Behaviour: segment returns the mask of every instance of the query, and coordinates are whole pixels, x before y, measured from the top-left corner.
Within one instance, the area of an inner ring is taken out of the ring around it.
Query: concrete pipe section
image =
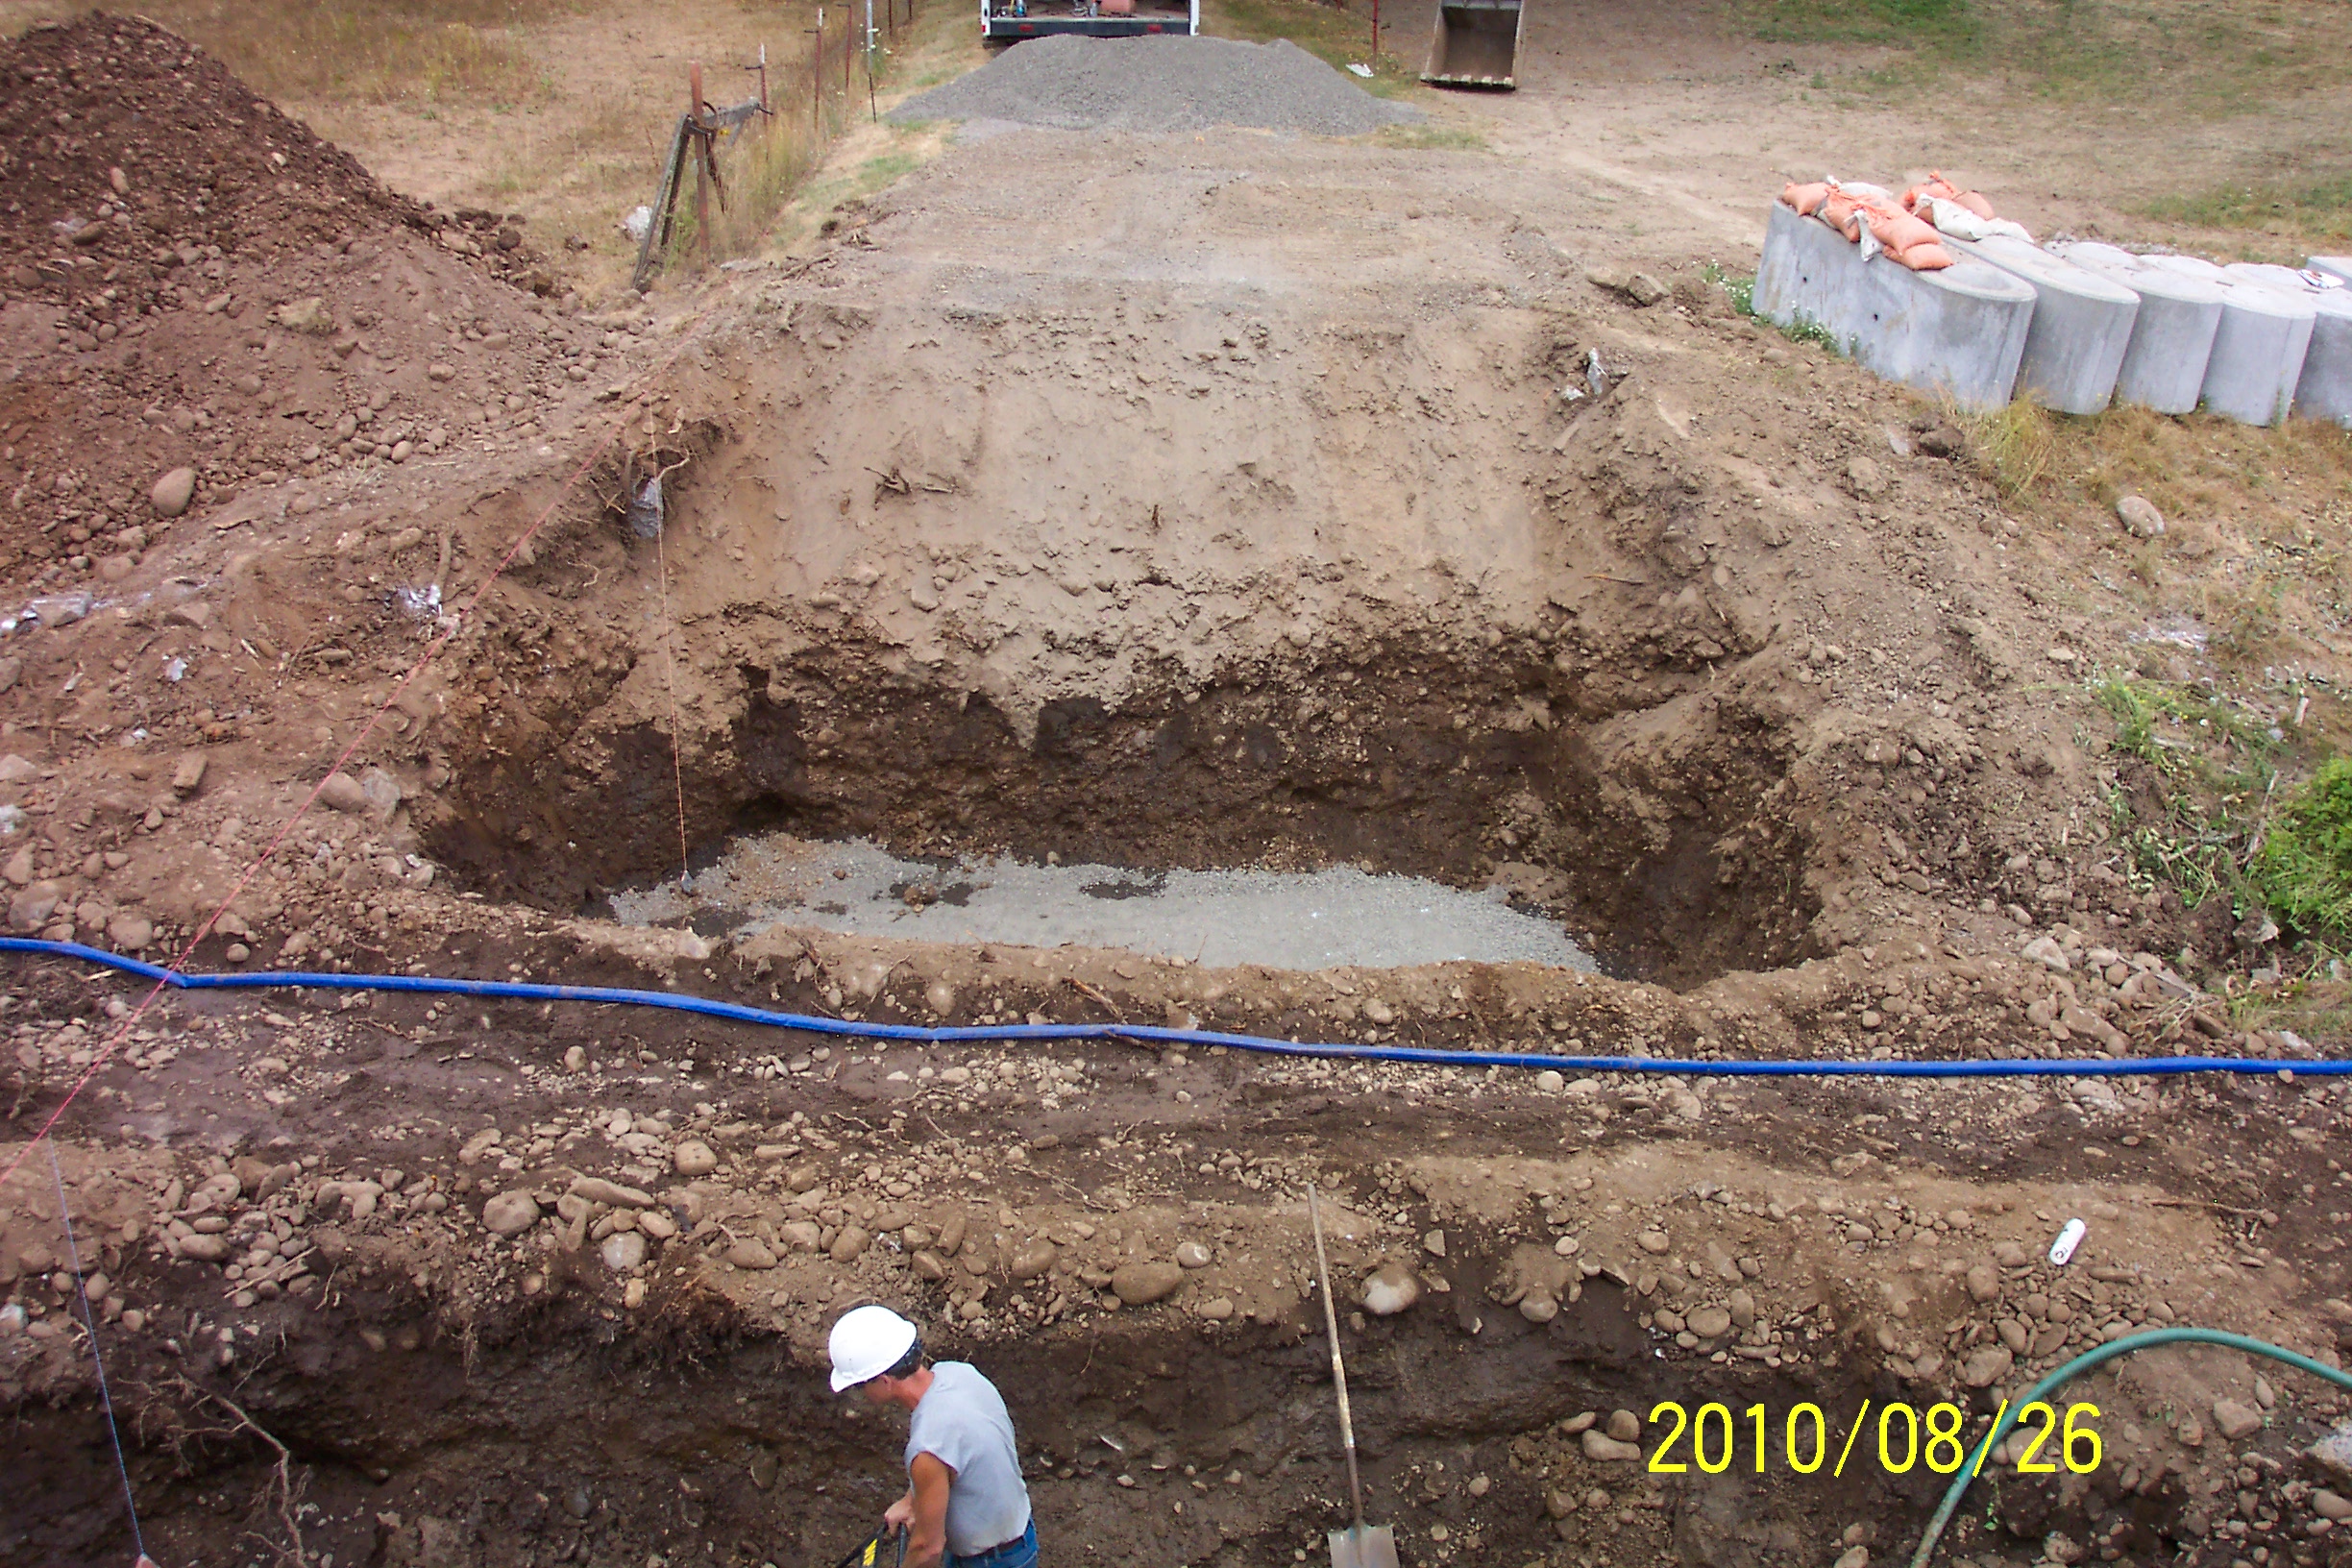
[[[2066,259],[2132,290],[2140,299],[2129,344],[2118,373],[2114,395],[2118,400],[2172,415],[2192,413],[2197,406],[2226,295],[2223,285],[2149,264],[2148,258],[2099,242],[2078,242],[2055,248]]]
[[[2227,277],[2219,266],[2193,257],[2166,256],[2145,258],[2153,265],[2221,285],[2226,294],[2200,394],[2203,404],[2211,411],[2253,426],[2276,426],[2290,413],[2317,312],[2310,301]]]
[[[2112,279],[2011,235],[1971,242],[1946,235],[1943,244],[1956,256],[1974,257],[2026,282],[2037,296],[2017,375],[2016,391],[2056,411],[2081,415],[2102,412],[2111,403],[2133,335],[2140,306],[2139,293]]]
[[[2222,269],[2231,280],[2268,287],[2311,303],[2316,316],[2293,396],[2293,412],[2352,428],[2352,287],[2318,287],[2294,269],[2273,264],[2235,263]]]
[[[1884,257],[1864,261],[1858,248],[1825,224],[1774,203],[1752,302],[1759,314],[1781,327],[1819,326],[1866,368],[1884,379],[1950,397],[1963,407],[1982,411],[2003,406],[2013,394],[2035,304],[2034,288],[2018,278],[1972,257],[1961,257],[1950,269],[1917,273]]]

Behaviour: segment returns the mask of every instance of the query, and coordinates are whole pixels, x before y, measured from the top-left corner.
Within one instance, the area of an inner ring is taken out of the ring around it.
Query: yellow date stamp
[[[1875,1404],[1867,1398],[1842,1432],[1819,1405],[1807,1402],[1790,1407],[1776,1423],[1764,1404],[1752,1404],[1737,1414],[1724,1402],[1706,1402],[1694,1410],[1676,1401],[1660,1401],[1648,1414],[1649,1425],[1663,1429],[1646,1465],[1653,1474],[1722,1474],[1739,1464],[1766,1474],[1775,1461],[1795,1474],[1812,1475],[1828,1466],[1831,1476],[1843,1476],[1850,1463],[1875,1463],[1884,1473],[1902,1476],[1920,1467],[1948,1476],[1970,1464],[1972,1476],[1982,1474],[1994,1446],[1988,1439],[2009,1414],[2006,1399],[1972,1445],[1966,1412],[1948,1401],[1919,1408],[1907,1403]],[[2103,1458],[2096,1406],[2082,1401],[2060,1408],[2039,1399],[2021,1408],[2003,1452],[2014,1452],[2011,1467],[2019,1475],[2092,1474]]]

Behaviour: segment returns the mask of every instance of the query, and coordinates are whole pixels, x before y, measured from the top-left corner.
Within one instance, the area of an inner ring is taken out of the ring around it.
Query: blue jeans
[[[942,1568],[1036,1568],[1039,1558],[1038,1535],[1034,1516],[1020,1537],[978,1555],[966,1556],[944,1554]]]

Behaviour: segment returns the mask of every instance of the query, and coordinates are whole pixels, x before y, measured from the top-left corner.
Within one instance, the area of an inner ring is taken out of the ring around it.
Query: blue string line
[[[647,1007],[821,1035],[932,1044],[1060,1040],[1116,1040],[1227,1048],[1277,1056],[1484,1068],[1502,1066],[1568,1072],[1728,1077],[1870,1077],[1892,1078],[2121,1077],[2217,1073],[2266,1075],[2286,1070],[2315,1077],[2352,1076],[2352,1061],[2196,1055],[2147,1058],[1924,1060],[1746,1059],[1721,1060],[1481,1051],[1406,1046],[1304,1042],[1236,1034],[1111,1022],[941,1027],[855,1021],[756,1008],[683,994],[636,990],[427,976],[297,971],[189,974],[81,943],[0,937],[0,952],[37,953],[97,964],[181,990],[329,989]]]
[[[126,1458],[101,1355],[97,1327],[84,1280],[75,1235],[70,1216],[70,1206],[54,1138],[47,1140],[60,1200],[61,1217],[75,1282],[75,1289],[89,1340],[102,1403],[139,1560],[148,1558]]]

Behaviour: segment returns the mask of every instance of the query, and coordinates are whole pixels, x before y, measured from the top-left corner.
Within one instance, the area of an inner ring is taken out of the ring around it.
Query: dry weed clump
[[[842,117],[837,104],[825,117],[826,140],[821,140],[812,126],[807,95],[808,65],[802,61],[784,79],[801,85],[796,98],[777,103],[774,113],[752,120],[721,140],[715,155],[723,185],[709,194],[709,256],[716,260],[755,254],[775,218],[821,160],[826,141],[838,134]],[[681,187],[674,238],[668,255],[672,269],[698,264],[704,252],[698,224],[694,177],[690,172]]]

